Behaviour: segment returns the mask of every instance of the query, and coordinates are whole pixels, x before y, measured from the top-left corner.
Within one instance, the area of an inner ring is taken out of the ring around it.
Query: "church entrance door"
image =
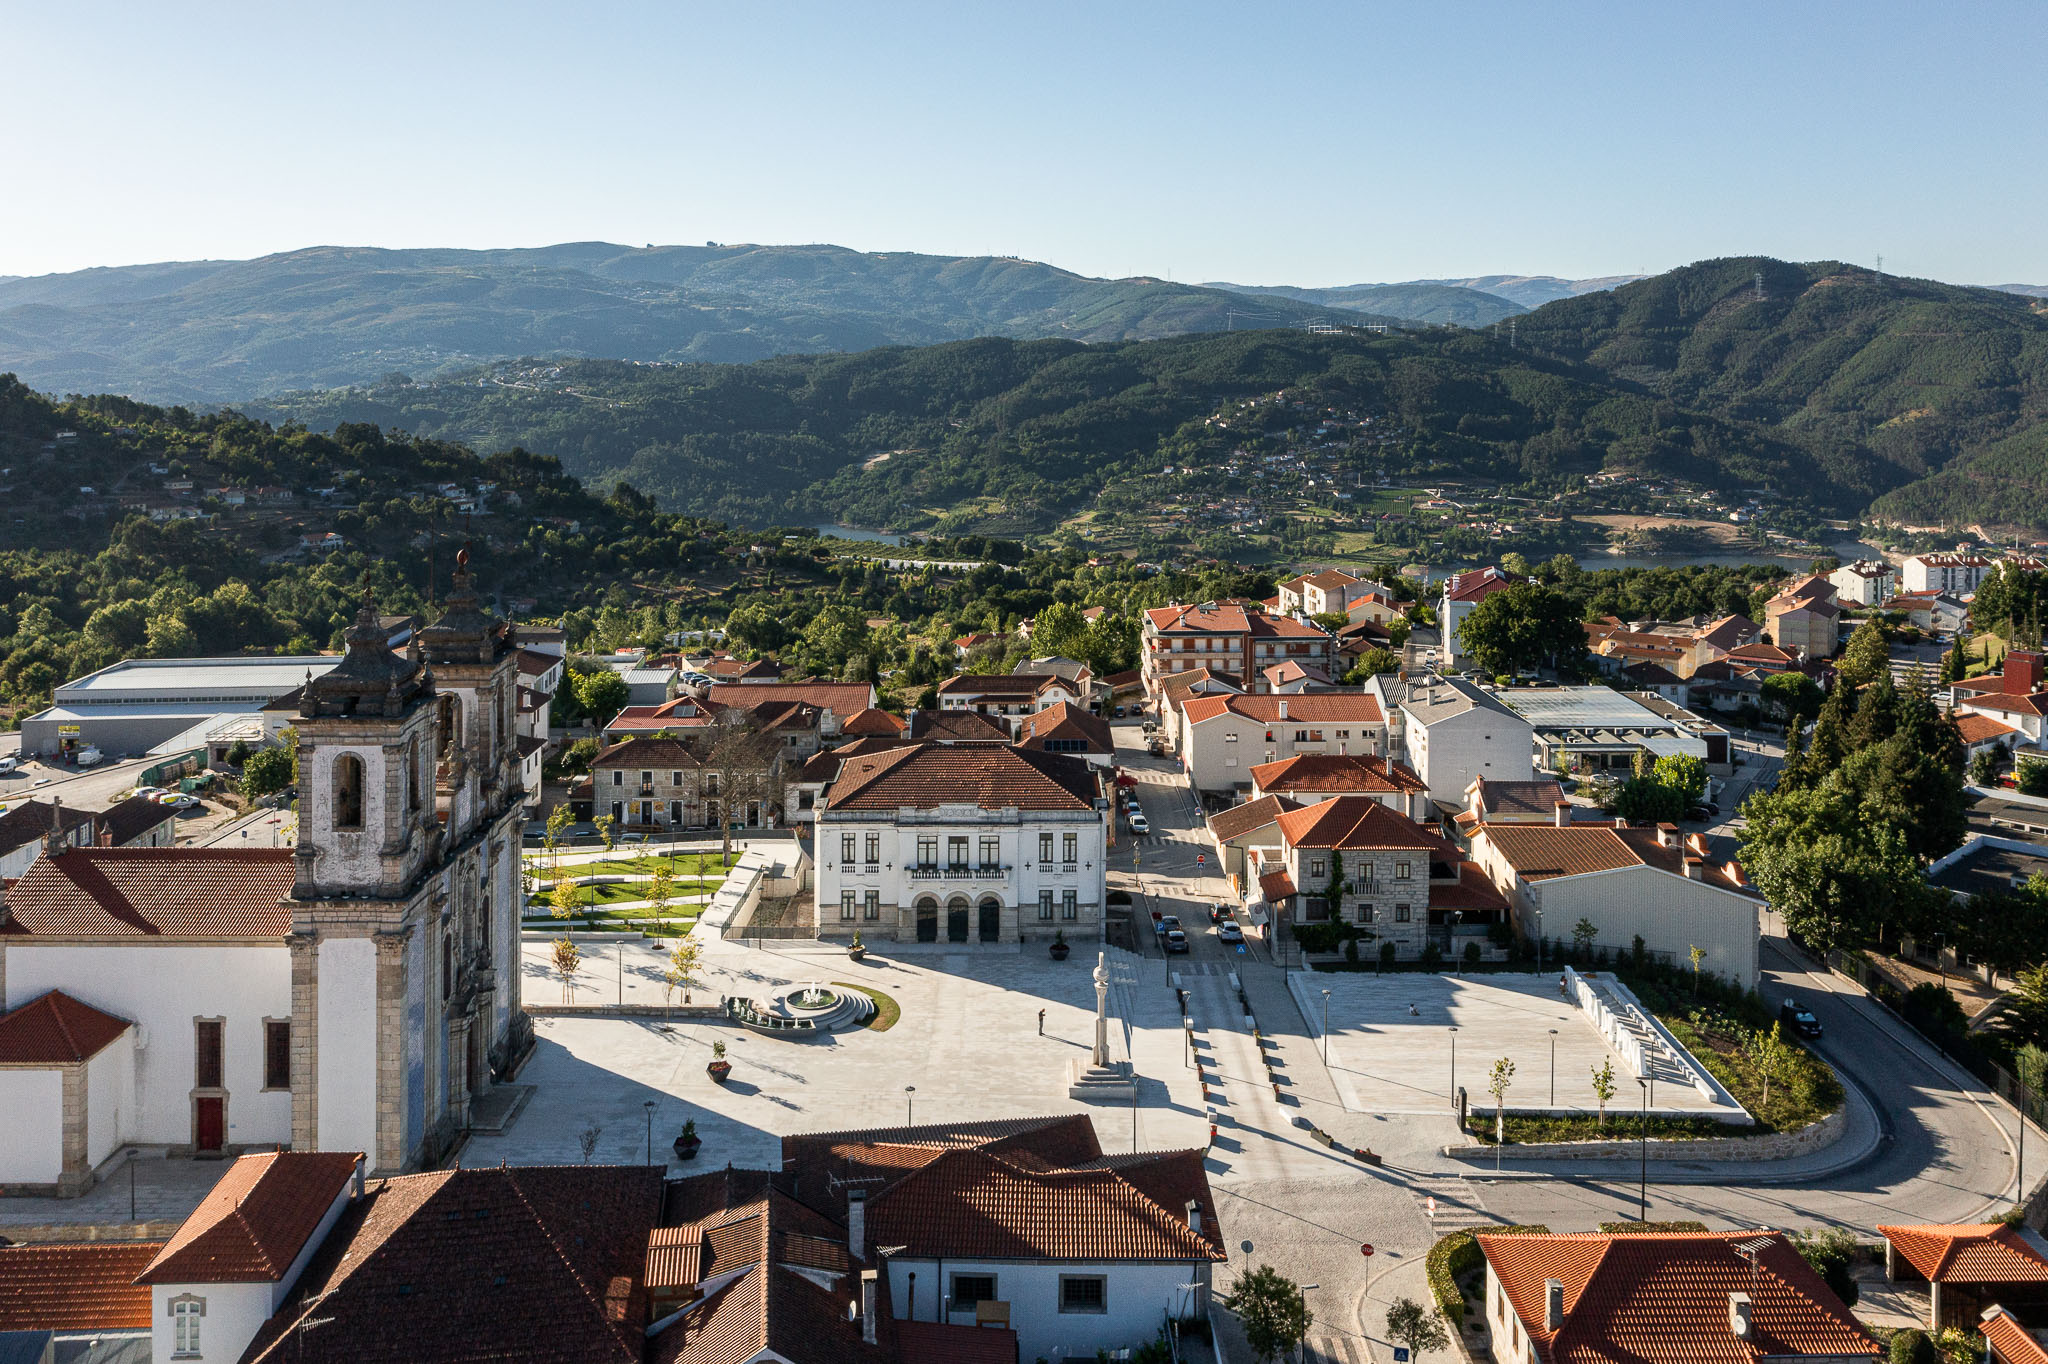
[[[200,1097],[195,1099],[195,1127],[194,1148],[199,1153],[217,1153],[224,1149],[225,1142],[224,1099],[219,1097]]]

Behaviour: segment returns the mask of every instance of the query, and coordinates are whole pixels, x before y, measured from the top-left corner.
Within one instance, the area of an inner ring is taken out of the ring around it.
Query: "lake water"
[[[874,531],[830,523],[818,523],[810,527],[820,534],[834,536],[848,540],[880,543],[899,547],[905,543],[905,537],[901,535]]]
[[[1759,563],[1778,564],[1794,570],[1804,570],[1816,556],[1751,553],[1714,553],[1659,555],[1610,555],[1601,552],[1574,556],[1581,567],[1588,570],[1719,565],[1731,567]],[[1847,541],[1829,544],[1828,552],[1839,557],[1846,563],[1861,559],[1881,559],[1883,554],[1875,547],[1861,542]]]

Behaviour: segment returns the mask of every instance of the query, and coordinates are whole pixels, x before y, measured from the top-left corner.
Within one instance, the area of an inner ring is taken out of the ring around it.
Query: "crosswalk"
[[[1409,1181],[1410,1192],[1434,1233],[1439,1236],[1455,1231],[1495,1225],[1500,1220],[1487,1212],[1476,1190],[1469,1181],[1454,1175],[1430,1175],[1416,1177]]]
[[[1312,1333],[1303,1341],[1303,1364],[1374,1364],[1368,1341],[1351,1335]]]

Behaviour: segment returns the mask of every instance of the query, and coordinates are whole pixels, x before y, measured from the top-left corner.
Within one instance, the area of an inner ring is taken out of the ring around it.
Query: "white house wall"
[[[178,1360],[182,1364],[235,1364],[271,1315],[272,1284],[266,1283],[210,1283],[193,1285],[153,1285],[151,1289],[152,1359],[160,1361]],[[189,1295],[203,1299],[204,1311],[200,1326],[200,1350],[197,1354],[176,1352],[174,1322],[170,1312],[172,1301]]]
[[[1182,722],[1179,746],[1184,767],[1198,791],[1227,791],[1240,784],[1250,787],[1252,767],[1305,754],[1339,754],[1376,757],[1386,752],[1386,725],[1369,721],[1275,720],[1270,725],[1230,711],[1197,723]],[[1322,733],[1323,738],[1295,742],[1297,730]]]
[[[317,1037],[318,1146],[327,1151],[376,1152],[376,942],[368,937],[332,937],[318,942]]]
[[[1527,720],[1481,707],[1444,717],[1425,726],[1411,714],[1405,731],[1410,767],[1427,783],[1432,799],[1460,805],[1473,779],[1481,776],[1493,781],[1528,781],[1534,777],[1533,732]]]
[[[19,1003],[58,988],[104,1012],[134,1021],[141,1030],[136,1055],[136,1119],[131,1139],[148,1144],[189,1145],[194,1138],[191,1096],[195,1077],[195,1018],[224,1018],[224,1082],[228,1096],[226,1141],[237,1147],[291,1142],[290,1091],[264,1091],[264,1019],[291,1017],[290,958],[284,943],[257,945],[152,946],[117,944],[46,945],[16,942],[7,948],[6,986],[10,1003]]]
[[[62,1172],[62,1070],[50,1068],[0,1070],[0,1183],[57,1185]]]
[[[1674,965],[1689,969],[1689,948],[1696,944],[1707,951],[1700,967],[1748,990],[1758,980],[1758,903],[1745,896],[1643,865],[1570,877],[1550,878],[1509,890],[1485,840],[1475,840],[1475,851],[1486,848],[1480,863],[1515,904],[1522,934],[1534,936],[1535,919],[1524,911],[1542,908],[1544,935],[1553,940],[1570,939],[1572,928],[1584,917],[1598,929],[1595,945],[1613,952],[1630,950],[1634,936],[1641,935],[1648,950],[1669,954]]]
[[[87,1166],[96,1167],[122,1144],[132,1138],[136,1099],[136,1072],[133,1028],[129,1028],[88,1061],[86,1069],[87,1120]]]
[[[1098,1349],[1116,1349],[1149,1342],[1157,1333],[1166,1312],[1187,1296],[1182,1285],[1207,1278],[1207,1267],[1189,1263],[1125,1262],[1098,1264],[1078,1263],[908,1259],[898,1256],[885,1261],[890,1277],[890,1300],[899,1319],[911,1316],[909,1274],[917,1274],[915,1319],[938,1321],[940,1302],[956,1274],[994,1276],[997,1300],[1009,1303],[1011,1327],[1018,1336],[1020,1358],[1092,1358]],[[1106,1311],[1099,1313],[1060,1313],[1060,1278],[1064,1275],[1100,1275],[1106,1277]],[[969,1310],[945,1318],[955,1325],[974,1325],[974,1314]]]

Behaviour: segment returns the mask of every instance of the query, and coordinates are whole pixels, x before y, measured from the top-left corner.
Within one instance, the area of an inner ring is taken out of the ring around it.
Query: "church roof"
[[[301,716],[396,716],[433,693],[432,678],[418,659],[400,655],[391,649],[372,596],[366,590],[364,603],[346,637],[346,652],[340,665],[304,685],[300,711]]]
[[[294,852],[287,848],[74,848],[37,861],[8,889],[0,936],[35,936],[53,938],[282,938],[289,927],[290,913],[284,906],[295,880]]]
[[[457,555],[457,565],[443,614],[419,634],[421,651],[431,664],[491,663],[516,647],[509,629],[478,599],[468,567],[470,551],[466,545]]]

